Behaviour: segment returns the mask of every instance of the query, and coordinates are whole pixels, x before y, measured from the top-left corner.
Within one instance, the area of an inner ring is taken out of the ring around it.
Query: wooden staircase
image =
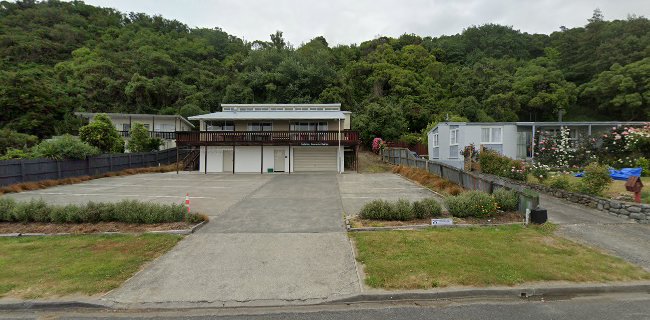
[[[184,171],[195,171],[199,169],[200,148],[192,148],[188,154],[183,158],[182,162]]]

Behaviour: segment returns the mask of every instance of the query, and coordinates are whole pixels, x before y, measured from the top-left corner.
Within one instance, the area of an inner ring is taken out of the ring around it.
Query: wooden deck
[[[178,131],[176,134],[176,144],[179,146],[229,146],[233,145],[240,146],[275,145],[310,146],[336,146],[339,142],[339,131],[232,131]],[[360,144],[358,131],[346,130],[340,131],[340,142],[342,146],[355,146]]]

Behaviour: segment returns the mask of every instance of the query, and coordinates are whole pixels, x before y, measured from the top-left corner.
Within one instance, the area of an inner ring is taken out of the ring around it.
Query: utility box
[[[627,181],[625,185],[627,191],[636,193],[641,192],[642,187],[643,189],[643,184],[640,178],[641,177],[632,176],[627,179]]]
[[[530,214],[530,222],[536,224],[543,224],[543,223],[547,222],[548,217],[547,216],[547,210],[543,208],[539,207],[536,207],[538,208],[532,210]]]
[[[267,168],[267,172],[269,173],[273,173],[274,171],[274,169],[272,168]]]

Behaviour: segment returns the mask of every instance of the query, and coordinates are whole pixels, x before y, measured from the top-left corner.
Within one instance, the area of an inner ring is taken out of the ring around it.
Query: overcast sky
[[[219,27],[229,33],[249,41],[260,40],[269,40],[269,35],[277,30],[283,31],[286,40],[296,46],[318,36],[324,36],[331,45],[358,43],[381,35],[396,36],[406,33],[414,33],[421,36],[449,35],[459,33],[467,26],[494,23],[508,25],[525,32],[547,34],[558,30],[560,26],[572,27],[583,26],[595,8],[601,8],[606,20],[625,19],[630,13],[650,17],[650,0],[536,0],[345,0],[272,0],[267,1],[237,0],[84,0],[89,4],[105,7],[112,7],[124,12],[142,12],[152,15],[161,15],[166,18],[178,20],[192,27]]]

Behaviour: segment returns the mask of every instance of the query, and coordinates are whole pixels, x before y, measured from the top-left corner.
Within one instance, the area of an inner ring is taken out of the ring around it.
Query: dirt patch
[[[383,162],[380,155],[375,154],[370,151],[360,150],[358,154],[359,159],[358,168],[359,173],[380,173],[389,172],[393,169],[391,165]]]
[[[515,212],[505,212],[490,216],[489,217],[479,218],[470,217],[464,218],[451,217],[448,213],[445,213],[441,216],[436,218],[452,218],[455,225],[456,224],[474,224],[478,225],[491,224],[506,224],[523,222],[524,216]],[[391,227],[402,226],[423,225],[427,225],[431,224],[431,218],[410,220],[406,221],[388,221],[376,220],[362,219],[355,217],[350,220],[351,227],[355,228],[368,227]]]
[[[117,222],[84,223],[76,224],[33,223],[5,223],[0,223],[0,234],[21,233],[38,233],[53,234],[60,233],[83,234],[107,232],[114,232],[137,233],[152,231],[181,230],[190,228],[194,225],[186,222],[179,222],[152,224],[136,224]]]

